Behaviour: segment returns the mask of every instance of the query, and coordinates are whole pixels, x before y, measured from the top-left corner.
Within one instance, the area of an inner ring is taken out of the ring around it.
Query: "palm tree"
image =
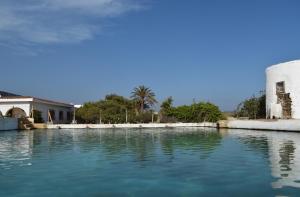
[[[144,86],[144,85],[140,85],[142,86],[135,87],[132,93],[131,94],[131,98],[135,100],[138,105],[139,111],[142,112],[143,112],[145,108],[152,106],[157,102],[155,98],[155,93],[149,88]]]

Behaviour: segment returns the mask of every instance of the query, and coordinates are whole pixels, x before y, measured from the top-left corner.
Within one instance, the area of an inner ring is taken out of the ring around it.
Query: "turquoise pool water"
[[[20,132],[15,131],[5,132],[0,132],[0,196],[88,196],[300,196],[300,133],[267,132],[240,130],[226,130],[218,131],[211,129],[177,129],[128,129],[94,130],[40,130]]]

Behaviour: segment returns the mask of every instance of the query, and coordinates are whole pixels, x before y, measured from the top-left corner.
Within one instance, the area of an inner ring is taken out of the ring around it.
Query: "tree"
[[[97,123],[97,120],[99,120],[99,117],[100,109],[96,102],[86,102],[81,108],[77,109],[75,115],[76,113],[76,119],[78,123]]]
[[[194,104],[192,106],[194,110],[194,121],[199,122],[216,122],[223,118],[223,115],[218,106],[215,105],[209,102],[202,102]]]
[[[177,119],[178,121],[183,122],[216,122],[221,119],[222,119],[222,113],[217,106],[211,103],[207,102],[198,102],[200,103],[195,103],[189,106],[185,105],[177,107],[173,109],[173,114]]]
[[[148,109],[156,103],[155,95],[152,90],[144,86],[140,86],[135,88],[130,99],[114,94],[109,94],[102,100],[94,102],[87,102],[80,108],[76,110],[76,119],[78,123],[100,123],[100,119],[102,123],[123,123],[127,122],[134,123],[148,123],[154,121],[154,112]],[[164,101],[162,102],[159,116],[156,121],[167,122],[204,122],[202,121],[216,122],[222,118],[222,113],[216,105],[206,102],[195,103],[191,105],[186,105],[175,107],[173,105],[173,97],[169,97]]]
[[[76,119],[78,123],[99,123],[101,118],[101,123],[123,123],[127,122],[134,123],[139,123],[141,122],[146,123],[151,122],[152,118],[152,113],[149,111],[139,114],[136,113],[136,108],[135,101],[126,98],[115,94],[109,94],[102,100],[95,102],[89,102],[85,103],[82,107],[76,110]],[[127,116],[127,121],[125,120]]]
[[[164,101],[162,103],[160,107],[160,113],[163,115],[169,115],[167,114],[171,113],[171,111],[173,107],[173,99],[171,96],[169,97]]]
[[[141,112],[143,113],[145,109],[149,108],[155,104],[157,102],[155,98],[155,93],[149,88],[142,85],[135,88],[131,94],[131,98],[136,102],[139,112]]]
[[[161,110],[170,110],[168,109],[172,108],[173,103],[173,99],[171,96],[169,97],[164,101],[162,102],[161,106]]]
[[[258,115],[257,113],[258,118],[266,118],[266,96],[265,92],[261,92],[261,96],[258,99]]]
[[[169,97],[165,100],[162,103],[160,107],[159,117],[159,121],[163,123],[165,123],[176,122],[175,118],[172,116],[172,112],[174,108],[173,105],[173,99],[171,96]]]
[[[266,116],[266,96],[263,90],[260,94],[259,96],[254,95],[250,98],[245,100],[239,104],[235,112],[235,116],[238,117],[247,117],[250,119],[256,119],[265,118]]]

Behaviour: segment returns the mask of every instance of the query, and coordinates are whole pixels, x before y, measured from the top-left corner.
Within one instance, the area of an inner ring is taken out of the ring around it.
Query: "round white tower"
[[[266,110],[267,118],[295,119],[300,119],[300,60],[293,61],[274,65],[266,69]]]

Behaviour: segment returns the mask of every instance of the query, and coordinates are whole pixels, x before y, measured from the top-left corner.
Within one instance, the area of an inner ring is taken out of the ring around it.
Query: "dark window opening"
[[[62,121],[64,120],[64,112],[63,111],[59,111],[59,120]]]
[[[30,116],[34,119],[34,123],[44,123],[43,117],[42,116],[42,112],[37,110],[32,110],[31,115]]]
[[[285,82],[283,81],[281,82],[277,82],[276,85],[276,94],[279,95],[277,94],[281,94],[285,93]]]
[[[71,112],[67,112],[67,120],[70,121],[71,119]]]

